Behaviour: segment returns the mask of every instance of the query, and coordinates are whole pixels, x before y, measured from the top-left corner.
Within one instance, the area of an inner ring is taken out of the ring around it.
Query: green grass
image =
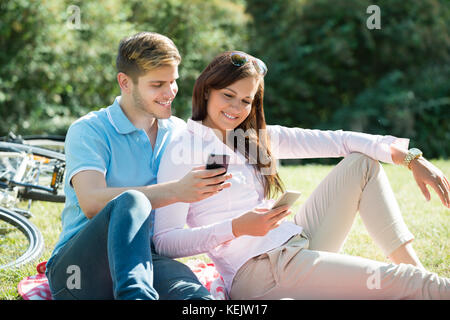
[[[383,165],[396,196],[405,221],[411,232],[415,235],[414,247],[425,268],[444,277],[450,277],[450,230],[449,210],[444,207],[435,193],[431,191],[432,197],[430,202],[426,202],[410,171],[402,167],[384,164]],[[293,215],[312,192],[318,184],[331,170],[333,166],[315,165],[304,165],[300,166],[290,166],[280,168],[280,174],[287,188],[302,191],[302,195],[293,207]],[[44,237],[46,247],[43,255],[39,261],[44,261],[48,259],[61,231],[60,215],[63,205],[59,204],[40,202],[34,202],[32,208],[34,216],[31,220],[40,228]],[[375,246],[368,234],[358,214],[343,249],[343,253],[388,262],[379,248]],[[18,269],[0,271],[0,299],[20,299],[17,289],[17,285],[21,279],[27,276],[36,274],[36,262]],[[435,160],[431,162],[445,173],[448,178],[450,175],[450,161]],[[180,259],[180,261],[186,261],[190,259],[198,259],[209,261],[205,254],[193,257]]]

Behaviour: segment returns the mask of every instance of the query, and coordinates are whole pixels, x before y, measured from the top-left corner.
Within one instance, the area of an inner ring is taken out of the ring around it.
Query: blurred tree
[[[450,84],[447,71],[450,64],[449,0],[402,1],[347,0],[343,1],[317,0],[248,0],[247,12],[253,17],[249,44],[251,52],[268,63],[269,72],[266,78],[266,113],[268,122],[294,126],[364,131],[370,133],[408,135],[413,144],[418,141],[428,157],[446,156],[450,154],[448,110],[449,112]],[[367,15],[366,10],[370,4],[377,4],[381,10],[381,30],[369,30],[366,26]],[[424,136],[437,142],[434,147],[424,141]]]
[[[175,108],[175,114],[185,118],[190,115],[191,96],[193,84],[196,77],[214,55],[225,49],[246,46],[246,19],[244,2],[239,0],[202,2],[198,1],[185,2],[180,0],[124,1],[110,0],[98,1],[64,0],[18,1],[7,0],[0,3],[0,115],[0,136],[11,130],[20,133],[64,133],[71,122],[88,111],[109,105],[120,92],[116,80],[115,60],[120,39],[139,31],[155,31],[171,37],[178,46],[183,57],[179,81],[180,91]],[[79,25],[73,17],[75,11],[70,8],[79,8]]]
[[[118,39],[132,31],[131,25],[127,24],[119,2],[108,0],[102,1],[100,5],[95,2],[45,0],[47,1],[8,1],[0,3],[0,19],[2,23],[0,38],[0,45],[3,49],[0,55],[0,134],[4,134],[11,130],[21,134],[26,133],[53,132],[64,133],[70,123],[76,118],[91,108],[96,108],[109,104],[113,95],[118,93],[115,81],[114,55],[117,49]],[[81,23],[76,30],[68,26],[71,13],[69,6],[80,7]]]

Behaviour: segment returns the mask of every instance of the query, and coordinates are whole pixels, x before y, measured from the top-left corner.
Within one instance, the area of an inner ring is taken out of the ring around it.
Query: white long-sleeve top
[[[212,129],[190,119],[186,128],[178,131],[173,140],[167,147],[161,160],[157,179],[158,183],[176,180],[183,178],[192,168],[206,164],[209,153],[224,154],[231,156],[227,172],[232,174],[230,187],[209,198],[193,203],[176,203],[156,210],[153,240],[157,251],[161,254],[174,258],[190,256],[205,253],[209,256],[224,279],[227,290],[230,291],[233,278],[240,267],[251,258],[268,251],[281,245],[291,237],[302,232],[302,227],[288,221],[283,222],[280,226],[272,230],[264,236],[248,236],[234,237],[231,220],[257,207],[267,207],[267,201],[264,197],[263,187],[258,175],[242,154],[235,152],[227,146],[217,137]],[[352,152],[360,152],[382,162],[393,163],[389,146],[393,143],[408,147],[409,140],[388,136],[373,135],[339,130],[335,131],[314,130],[279,126],[267,126],[267,131],[271,139],[272,156],[277,159],[342,157]]]

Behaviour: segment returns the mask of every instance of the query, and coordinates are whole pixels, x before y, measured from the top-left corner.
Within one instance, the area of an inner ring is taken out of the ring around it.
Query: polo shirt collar
[[[138,130],[125,115],[120,105],[120,101],[121,97],[120,96],[115,99],[113,104],[108,108],[108,118],[111,123],[115,129],[119,134],[128,134],[137,130]]]

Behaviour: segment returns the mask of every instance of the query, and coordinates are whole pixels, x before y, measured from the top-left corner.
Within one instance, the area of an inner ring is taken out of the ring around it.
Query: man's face
[[[133,83],[133,87],[131,93],[136,111],[146,113],[157,119],[165,119],[171,117],[171,105],[178,91],[178,87],[176,81],[179,77],[178,72],[178,65],[167,65],[147,72],[145,75],[141,76],[137,79],[137,83]]]

